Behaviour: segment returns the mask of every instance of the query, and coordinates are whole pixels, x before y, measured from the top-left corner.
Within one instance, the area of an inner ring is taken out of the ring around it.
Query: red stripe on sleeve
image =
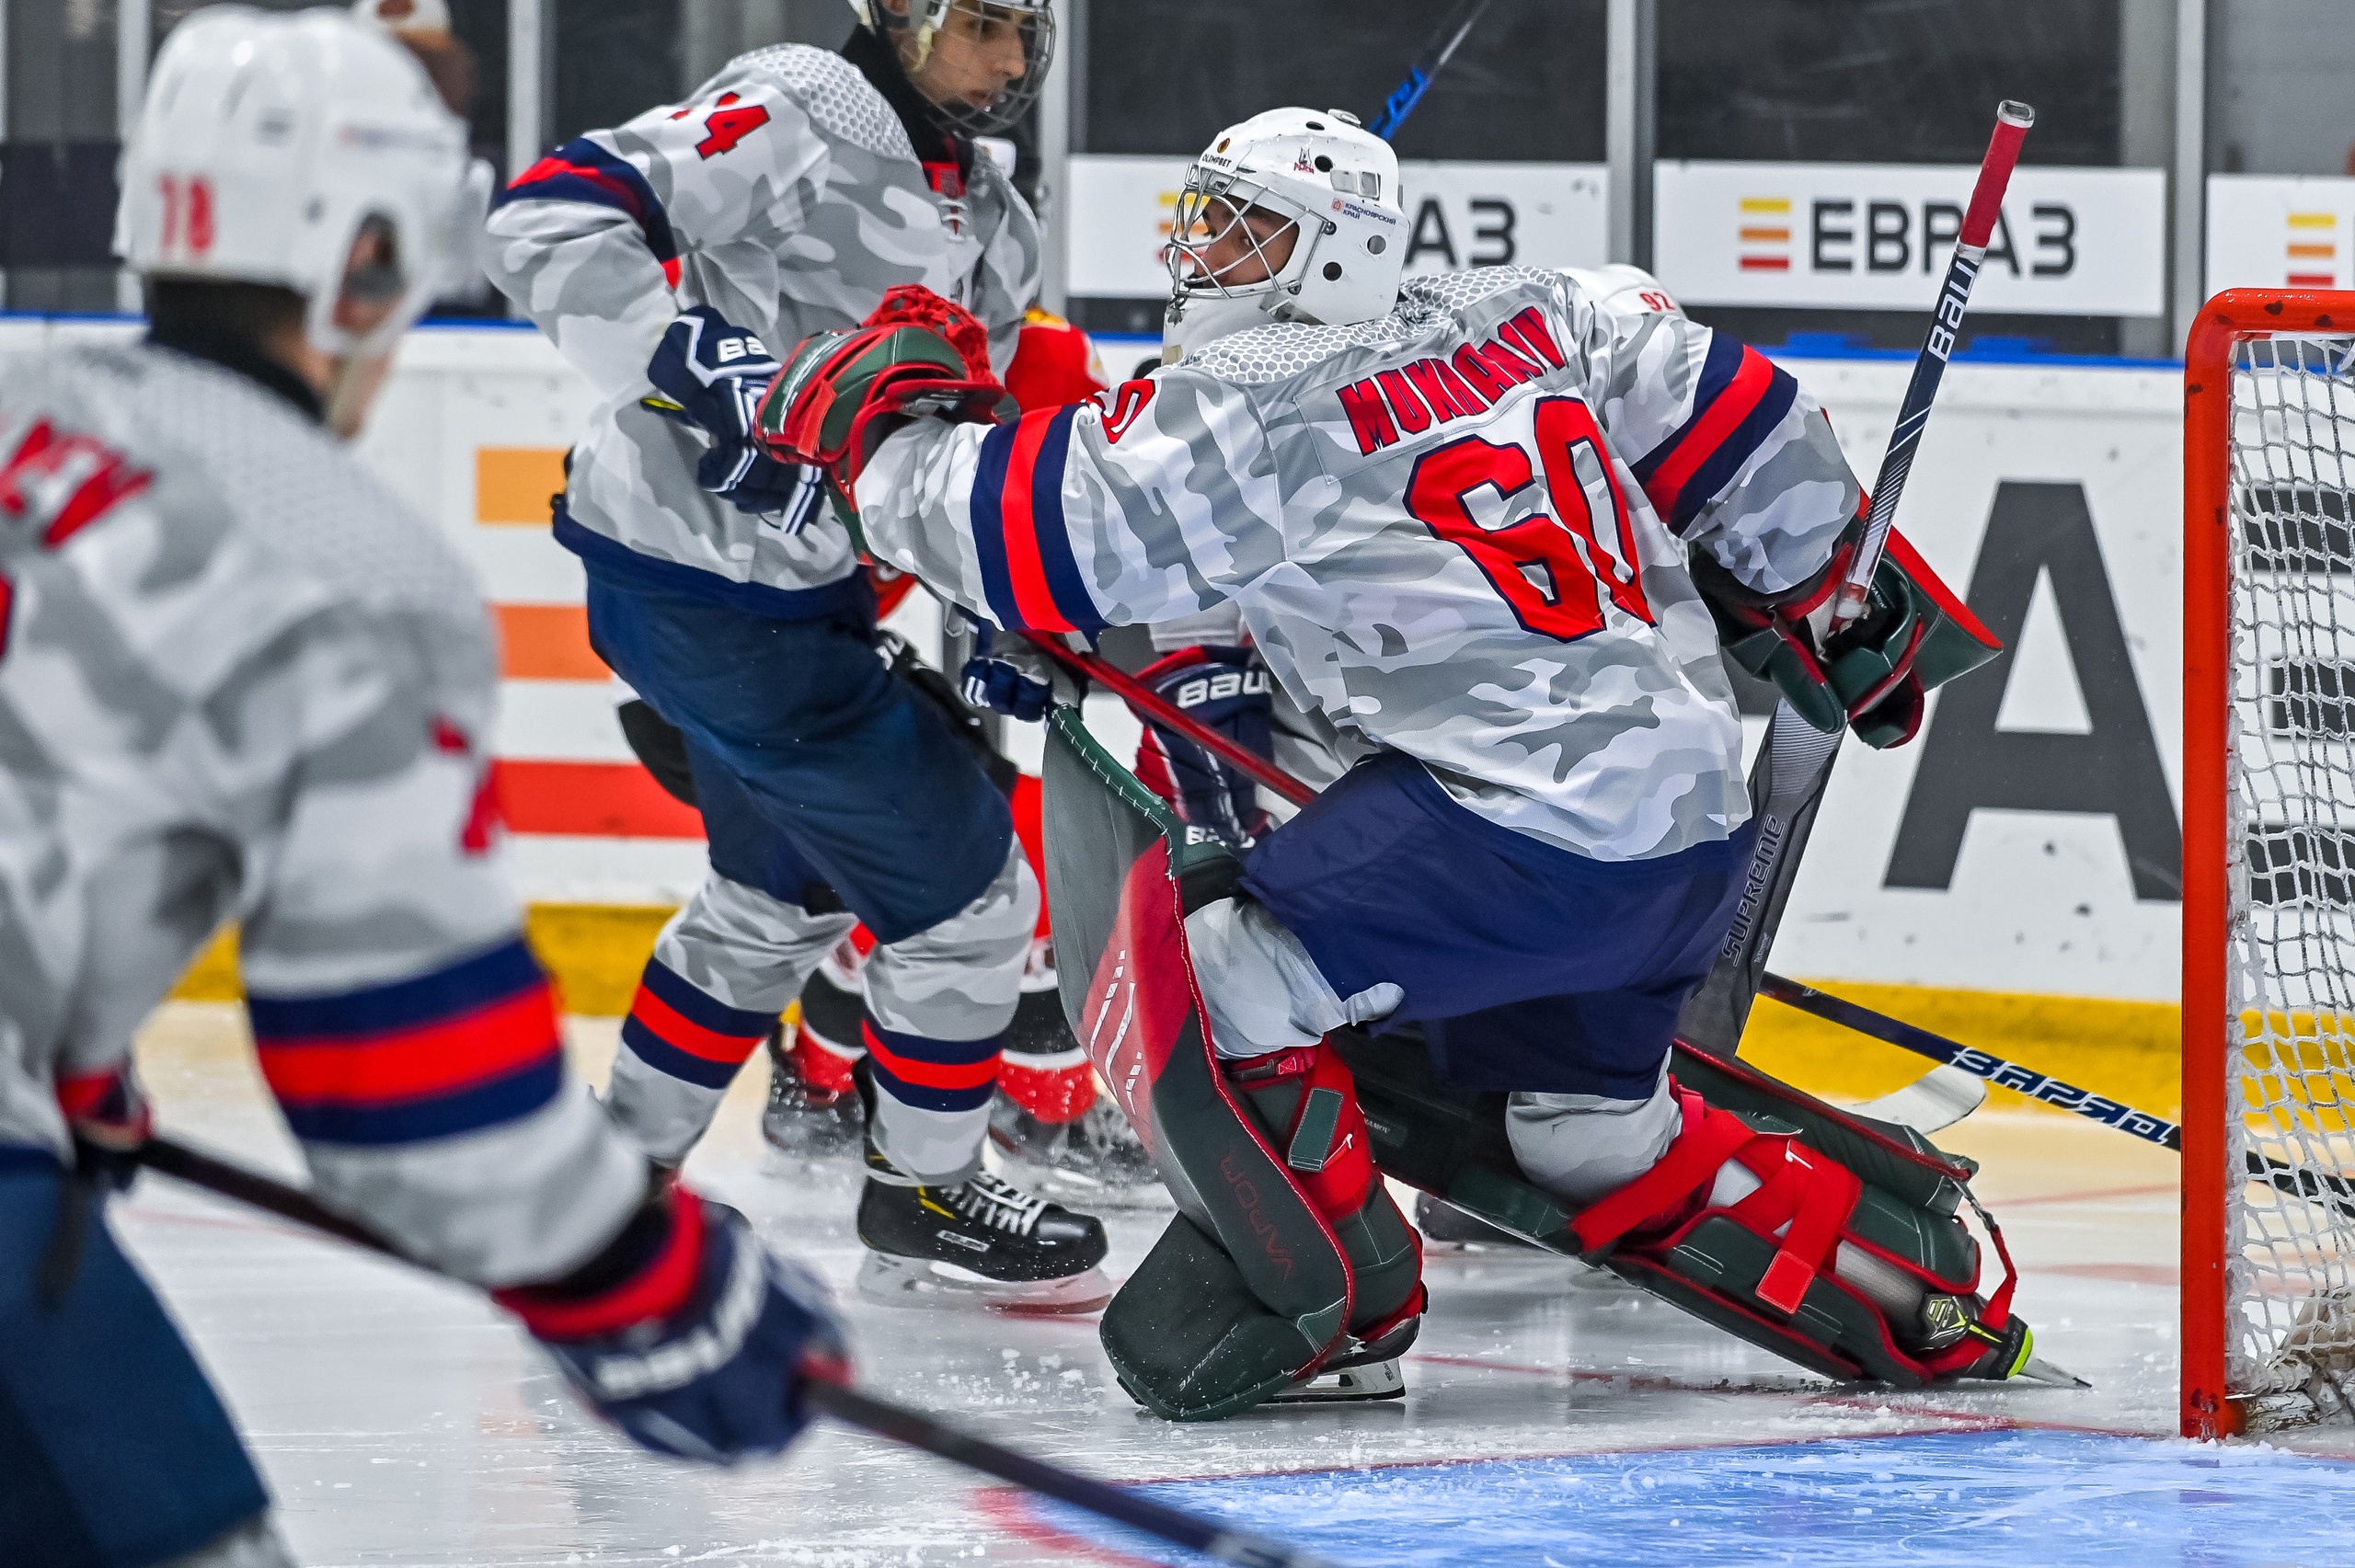
[[[629,1015],[650,1029],[664,1043],[699,1059],[732,1065],[741,1064],[764,1036],[731,1036],[695,1024],[672,1007],[641,983],[631,1005]]]
[[[1745,348],[1740,367],[1712,406],[1686,434],[1674,452],[1654,471],[1642,487],[1663,522],[1671,519],[1683,484],[1757,406],[1771,383],[1773,365],[1753,349]]]
[[[352,1040],[261,1042],[256,1052],[274,1094],[294,1104],[396,1102],[450,1093],[511,1073],[561,1049],[553,996],[544,981],[526,990],[433,1024]]]
[[[704,1230],[700,1200],[685,1187],[672,1187],[671,1232],[652,1263],[609,1291],[578,1300],[557,1300],[529,1288],[494,1292],[494,1299],[515,1314],[531,1333],[544,1340],[579,1339],[612,1333],[638,1323],[672,1316],[689,1299],[702,1265]]]
[[[1032,501],[1032,486],[1037,460],[1052,421],[1062,409],[1043,409],[1022,417],[1014,438],[1000,504],[1008,574],[1020,616],[1028,628],[1068,633],[1076,629],[1057,609],[1045,577]]]

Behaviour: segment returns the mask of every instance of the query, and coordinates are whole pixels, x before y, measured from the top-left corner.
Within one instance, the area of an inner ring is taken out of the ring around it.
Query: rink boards
[[[2032,1034],[2165,1033],[2165,1021],[2030,997],[2171,1002],[2177,990],[2180,464],[2180,371],[2162,362],[1960,360],[1952,367],[1907,492],[1900,525],[2013,647],[1996,666],[1939,697],[1921,739],[1891,753],[1846,749],[1775,953],[1784,972],[2012,998],[1994,1008],[1952,994],[1939,1003],[1982,1032],[2010,1016]],[[542,912],[538,935],[575,945],[552,956],[586,973],[634,969],[648,910],[675,904],[702,875],[697,822],[634,764],[612,712],[620,692],[588,648],[580,565],[548,536],[547,498],[561,484],[561,452],[592,410],[591,392],[537,333],[510,326],[429,326],[412,335],[360,451],[362,460],[448,533],[477,568],[500,623],[505,647],[499,764],[515,877]],[[1858,473],[1874,474],[1911,361],[1905,354],[1778,357],[1822,400]],[[0,321],[0,351],[66,336],[120,334],[121,323]],[[920,647],[935,646],[938,613],[918,594],[902,613]]]

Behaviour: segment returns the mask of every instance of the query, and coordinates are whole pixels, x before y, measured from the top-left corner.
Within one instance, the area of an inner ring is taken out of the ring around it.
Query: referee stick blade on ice
[[[837,1419],[1238,1568],[1340,1568],[1327,1560],[1268,1538],[1169,1507],[1126,1487],[1101,1482],[1016,1452],[946,1424],[924,1413],[838,1384],[812,1380],[806,1386],[809,1402]],[[301,1188],[164,1138],[151,1138],[128,1152],[136,1162],[179,1181],[419,1268],[426,1268],[368,1229],[327,1208]]]

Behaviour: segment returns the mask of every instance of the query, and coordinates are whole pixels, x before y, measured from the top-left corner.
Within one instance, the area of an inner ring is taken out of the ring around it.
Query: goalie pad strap
[[[1786,1226],[1778,1250],[1754,1292],[1760,1300],[1786,1315],[1797,1313],[1817,1275],[1830,1263],[1863,1190],[1857,1177],[1822,1153],[1808,1150],[1792,1136],[1759,1133],[1736,1115],[1706,1105],[1696,1093],[1675,1089],[1685,1119],[1683,1132],[1652,1170],[1587,1208],[1571,1225],[1582,1250],[1597,1251],[1706,1191],[1728,1160],[1738,1160],[1762,1185],[1728,1209],[1734,1219],[1761,1238],[1772,1238]]]

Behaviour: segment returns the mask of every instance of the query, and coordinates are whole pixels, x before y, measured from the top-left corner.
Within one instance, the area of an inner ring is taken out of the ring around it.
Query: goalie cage
[[[2186,358],[2182,1131],[2181,1423],[2186,1436],[2216,1437],[2312,1423],[2355,1424],[2355,292],[2232,290],[2207,302],[2190,332]]]

